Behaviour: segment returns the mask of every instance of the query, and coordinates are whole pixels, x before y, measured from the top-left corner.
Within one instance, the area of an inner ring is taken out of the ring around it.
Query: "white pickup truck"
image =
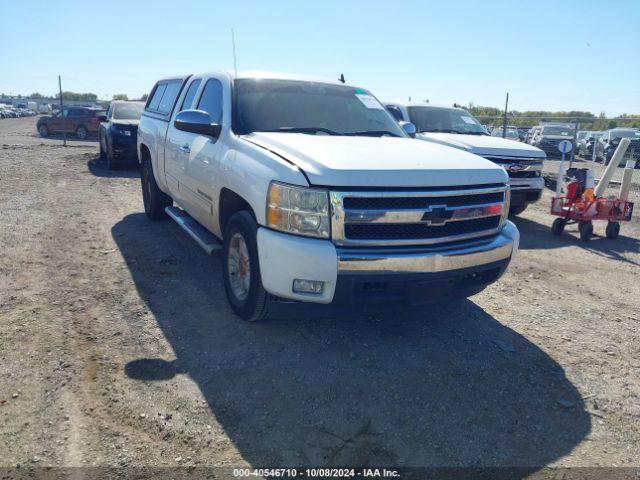
[[[377,100],[366,90],[335,81],[278,74],[246,74],[212,73],[163,79],[154,86],[141,119],[137,141],[145,212],[152,220],[170,216],[206,251],[222,250],[223,278],[228,300],[235,313],[247,320],[258,320],[287,307],[332,304],[324,308],[369,306],[388,301],[419,304],[473,295],[500,277],[518,249],[519,230],[507,219],[510,193],[505,170],[473,154],[440,145],[412,140]]]
[[[508,173],[511,192],[510,214],[517,215],[523,212],[529,204],[540,199],[544,186],[544,181],[542,177],[543,162],[546,158],[545,152],[539,148],[511,139],[488,135],[483,126],[465,109],[421,103],[399,103],[385,102],[386,107],[396,120],[410,122],[416,125],[417,132],[416,138],[457,148],[479,155],[502,166]]]

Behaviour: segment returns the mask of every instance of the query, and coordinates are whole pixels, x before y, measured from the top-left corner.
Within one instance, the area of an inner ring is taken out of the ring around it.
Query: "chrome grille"
[[[477,238],[497,234],[509,207],[505,205],[507,186],[493,186],[485,188],[471,188],[467,190],[407,191],[369,191],[331,192],[332,221],[332,239],[337,245],[364,246],[407,245],[428,245]]]
[[[484,156],[484,158],[493,162],[503,167],[507,172],[510,178],[537,178],[541,176],[544,158],[519,157],[501,156]]]

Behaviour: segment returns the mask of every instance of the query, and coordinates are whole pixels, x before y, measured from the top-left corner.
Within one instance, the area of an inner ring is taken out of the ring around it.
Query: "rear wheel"
[[[581,221],[579,224],[579,231],[581,240],[585,241],[589,241],[591,238],[593,234],[593,224],[589,221]]]
[[[173,199],[160,190],[155,180],[152,167],[150,160],[145,160],[142,166],[141,175],[141,182],[144,207],[146,215],[152,220],[160,220],[166,218],[165,208],[172,205]]]
[[[564,218],[556,218],[553,223],[551,229],[553,234],[557,236],[563,235],[562,234],[566,225],[566,219]]]
[[[249,321],[257,321],[265,318],[268,314],[268,295],[262,286],[257,246],[257,223],[250,213],[242,211],[233,215],[228,222],[224,234],[223,263],[223,280],[228,301],[234,312],[243,319]]]
[[[615,221],[611,222],[608,222],[607,226],[606,227],[606,237],[610,239],[614,239],[618,237],[619,236],[620,228],[620,223]]]
[[[49,134],[49,130],[47,126],[45,125],[41,125],[38,127],[38,131],[41,137],[47,137]]]

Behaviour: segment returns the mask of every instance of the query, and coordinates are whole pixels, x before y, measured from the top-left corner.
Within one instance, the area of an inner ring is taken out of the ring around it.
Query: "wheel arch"
[[[224,233],[224,227],[232,216],[236,213],[242,211],[247,211],[256,221],[256,217],[254,209],[248,201],[236,192],[228,188],[225,187],[221,189],[219,198],[218,219],[219,229],[221,233]]]

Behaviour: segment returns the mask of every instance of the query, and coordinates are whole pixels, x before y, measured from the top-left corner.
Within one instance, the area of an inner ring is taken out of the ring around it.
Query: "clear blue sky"
[[[381,99],[429,99],[434,103],[454,103],[502,106],[505,92],[510,91],[512,109],[578,110],[605,111],[609,117],[622,113],[640,113],[640,0],[511,1],[469,0],[347,2],[330,0],[312,1],[127,1],[24,0],[2,2],[3,27],[0,32],[0,93],[27,94],[36,91],[49,95],[57,91],[57,74],[62,74],[64,90],[97,93],[102,99],[121,92],[135,97],[149,91],[158,76],[233,68],[230,29],[235,28],[239,70],[270,70],[335,77],[342,71],[350,82],[368,88]]]

